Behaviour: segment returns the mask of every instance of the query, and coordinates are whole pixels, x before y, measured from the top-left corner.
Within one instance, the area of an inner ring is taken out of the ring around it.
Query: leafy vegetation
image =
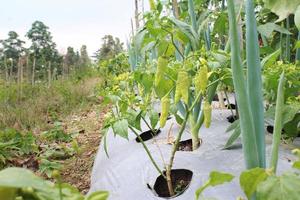
[[[103,104],[111,109],[106,113],[102,129],[104,149],[109,157],[109,150],[106,145],[107,135],[111,130],[114,134],[128,140],[130,134],[134,134],[140,142],[157,172],[164,178],[167,185],[169,197],[179,195],[185,189],[180,185],[173,184],[172,176],[173,164],[184,132],[189,132],[192,143],[191,150],[196,151],[201,144],[200,131],[203,124],[207,129],[212,125],[213,99],[217,94],[220,108],[225,108],[224,97],[235,121],[225,132],[233,131],[224,148],[228,150],[241,135],[246,170],[240,174],[239,181],[247,199],[269,200],[284,199],[298,200],[300,194],[299,187],[300,180],[299,173],[293,171],[276,175],[280,142],[298,137],[300,132],[300,78],[299,66],[300,56],[300,5],[298,0],[285,1],[281,0],[246,1],[222,0],[218,1],[184,0],[161,1],[149,0],[150,10],[140,14],[136,0],[135,27],[132,31],[127,51],[123,51],[123,43],[109,34],[104,37],[102,46],[95,54],[96,61],[94,65],[87,54],[87,48],[84,44],[78,53],[70,46],[64,56],[57,51],[48,27],[43,22],[35,21],[25,37],[32,43],[27,50],[15,31],[8,32],[8,38],[1,41],[0,61],[3,79],[0,85],[0,130],[0,167],[15,166],[14,162],[23,156],[33,156],[37,163],[39,172],[55,179],[56,184],[41,180],[26,170],[10,168],[0,172],[0,195],[8,195],[7,199],[15,199],[19,197],[26,199],[107,199],[107,192],[99,192],[85,198],[74,188],[62,183],[58,172],[61,168],[60,160],[76,156],[80,150],[76,137],[77,133],[66,133],[59,119],[73,111],[75,107],[87,105],[90,101],[91,90],[95,90],[103,99]],[[159,151],[159,145],[155,137],[160,130],[166,131],[169,117],[175,119],[180,128],[174,140],[167,140],[172,147],[168,161],[161,155],[164,166],[160,166],[141,135],[143,123],[147,126]],[[207,182],[196,191],[196,199],[200,198],[206,188],[216,186],[233,180],[234,176],[227,173],[212,171]],[[271,158],[267,157],[266,151],[265,130],[267,126],[271,127],[273,136]],[[86,80],[91,80],[93,72],[101,76],[101,80],[96,88]],[[234,112],[228,97],[229,92],[234,94],[236,103]],[[35,128],[48,129],[37,134],[32,130]],[[300,165],[297,160],[293,165],[296,171]],[[13,173],[11,181],[7,181],[9,175]],[[295,155],[299,156],[299,150],[294,150]]]
[[[42,179],[34,174],[28,170],[19,168],[9,168],[0,172],[0,195],[1,199],[10,200],[20,199],[29,200],[50,200],[65,199],[88,200],[105,200],[109,197],[107,192],[99,191],[91,194],[85,197],[75,188],[70,185],[65,183],[61,183],[59,174],[56,170],[53,174],[53,177],[57,180],[56,184]]]

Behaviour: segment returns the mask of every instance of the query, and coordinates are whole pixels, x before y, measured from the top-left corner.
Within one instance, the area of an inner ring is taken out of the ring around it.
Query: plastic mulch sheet
[[[202,196],[207,197],[212,197],[222,200],[234,200],[240,196],[245,197],[239,186],[239,175],[241,171],[245,169],[240,139],[237,141],[234,147],[230,150],[222,150],[231,133],[225,133],[225,131],[230,124],[225,117],[230,115],[230,110],[214,110],[212,123],[210,129],[200,128],[200,136],[203,141],[199,149],[193,152],[178,151],[176,155],[173,169],[188,169],[192,171],[193,175],[191,183],[187,190],[181,195],[172,199],[181,200],[191,200],[195,198],[195,191],[206,182],[211,171],[219,171],[233,174],[237,177],[230,183],[206,189]],[[109,158],[105,154],[102,141],[94,163],[92,174],[91,187],[90,192],[98,190],[107,190],[110,194],[109,200],[157,200],[162,198],[156,196],[154,192],[148,188],[147,184],[153,187],[155,180],[159,175],[152,164],[141,144],[136,142],[134,133],[129,134],[129,141],[117,136],[116,138],[110,130],[107,139],[107,143]],[[155,137],[156,142],[152,139],[145,142],[162,169],[163,163],[160,154],[161,151],[165,161],[168,161],[172,146],[167,143],[167,135],[171,126],[172,126],[171,136],[175,137],[178,132],[179,128],[174,119],[170,119],[157,137]],[[283,146],[280,149],[278,173],[291,169],[291,165],[295,158],[291,153],[291,149]],[[269,159],[271,148],[271,136],[267,134],[267,154]],[[182,140],[190,139],[190,134],[188,131],[184,133]],[[143,130],[148,130],[145,124],[142,124]],[[158,150],[157,144],[161,150]]]

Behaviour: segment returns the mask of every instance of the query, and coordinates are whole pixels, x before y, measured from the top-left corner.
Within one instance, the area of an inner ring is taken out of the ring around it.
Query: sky
[[[92,55],[101,45],[101,39],[105,34],[110,34],[121,39],[121,41],[125,43],[131,31],[131,19],[134,15],[134,0],[2,0],[1,4],[0,21],[0,39],[7,38],[7,33],[12,30],[16,31],[20,35],[21,39],[25,39],[26,32],[30,29],[31,25],[35,20],[39,20],[43,22],[49,27],[53,37],[53,40],[57,45],[58,50],[63,53],[66,52],[66,48],[69,46],[79,49],[82,44],[87,45],[89,54]]]

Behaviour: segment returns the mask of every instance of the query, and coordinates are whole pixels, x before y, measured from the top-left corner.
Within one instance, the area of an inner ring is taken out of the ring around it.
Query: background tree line
[[[80,52],[76,51],[72,47],[68,47],[65,55],[59,53],[57,49],[49,28],[42,21],[35,21],[32,25],[31,29],[27,32],[25,36],[32,43],[28,48],[24,48],[25,42],[20,39],[18,34],[14,31],[10,31],[7,38],[0,40],[0,70],[3,78],[7,83],[16,82],[21,83],[24,81],[29,82],[33,85],[39,81],[46,81],[50,84],[52,79],[57,79],[58,76],[65,77],[76,71],[84,70],[91,65],[91,61],[88,55],[86,46],[82,45]]]

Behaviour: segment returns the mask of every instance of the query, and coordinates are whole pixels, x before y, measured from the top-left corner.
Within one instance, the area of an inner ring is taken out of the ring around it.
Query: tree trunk
[[[32,77],[31,82],[33,86],[35,83],[35,72],[36,64],[36,60],[35,55],[33,59],[32,71],[32,75],[31,79]]]
[[[10,83],[12,78],[13,80],[13,61],[11,58],[11,61],[10,59],[11,63],[9,75],[9,81]]]
[[[52,76],[52,80],[57,80],[56,75],[57,77],[57,70],[58,69],[54,68]]]
[[[49,61],[48,66],[48,87],[52,86],[51,85],[51,61]]]
[[[21,60],[21,58],[18,58],[17,67],[17,79],[18,87],[19,95],[19,99],[20,101],[22,95],[22,91],[23,75],[23,68]]]
[[[6,57],[4,57],[4,61],[5,73],[5,81],[8,82],[9,80],[9,74],[8,70],[7,61]]]
[[[65,61],[63,59],[62,68],[62,79],[66,78],[65,77]]]
[[[26,66],[24,70],[26,74],[25,76],[26,82],[29,82],[30,84],[30,75],[29,62],[29,58],[30,58],[28,54],[26,57]]]

